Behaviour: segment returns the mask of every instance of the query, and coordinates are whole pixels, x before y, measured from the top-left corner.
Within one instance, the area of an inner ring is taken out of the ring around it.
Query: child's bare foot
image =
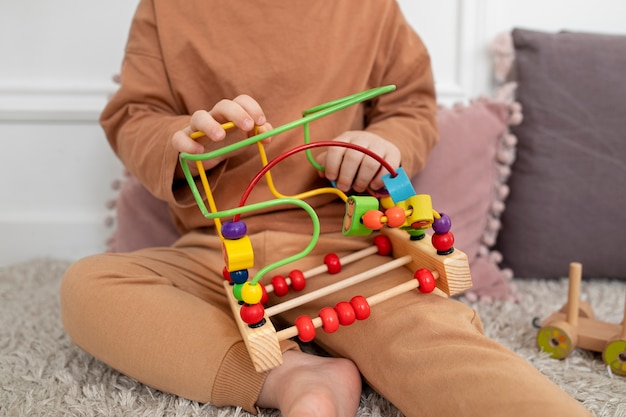
[[[270,371],[263,386],[257,405],[264,408],[275,408],[280,410],[283,417],[355,417],[358,408],[362,385],[359,372],[354,363],[346,359],[326,358],[295,351],[287,351],[284,355],[284,364]]]

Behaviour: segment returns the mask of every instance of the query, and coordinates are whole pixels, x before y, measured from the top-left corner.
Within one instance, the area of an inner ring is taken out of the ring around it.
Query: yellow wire
[[[207,135],[202,131],[196,131],[190,134],[190,138],[195,139],[197,139],[201,137]],[[226,122],[221,125],[221,127],[225,130],[235,127],[235,124],[232,122]]]
[[[206,194],[210,209],[212,213],[216,213],[217,209],[210,186],[203,166],[201,161],[196,161],[197,169],[198,169],[202,184]],[[222,239],[221,228],[221,221],[217,216],[214,220],[217,227],[218,234]]]
[[[280,193],[276,188],[269,170],[265,175],[269,189],[276,198],[292,198],[301,200],[326,193],[335,194],[341,198],[345,203],[347,200],[347,195],[338,189],[331,187],[325,187],[312,190],[292,196],[286,196]],[[264,167],[268,165],[267,155],[261,142],[257,142],[262,163]]]
[[[201,180],[209,205],[209,207],[212,213],[217,213],[217,208],[215,202],[202,162],[198,160],[196,164]],[[214,221],[217,227],[217,232],[220,238],[222,238],[221,229],[221,220],[218,218],[214,218]],[[189,136],[193,139],[197,139],[205,135],[205,133],[201,131],[195,131]],[[235,124],[232,122],[226,122],[220,126],[225,130],[235,127]]]

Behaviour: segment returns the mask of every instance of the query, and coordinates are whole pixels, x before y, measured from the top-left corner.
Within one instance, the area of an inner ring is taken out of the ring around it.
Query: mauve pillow
[[[553,33],[516,29],[512,33],[515,50],[515,71],[518,84],[517,99],[524,107],[524,122],[513,130],[518,138],[517,155],[509,182],[510,192],[497,247],[504,257],[503,265],[512,268],[516,277],[534,277],[545,278],[566,276],[569,262],[581,261],[585,277],[626,278],[626,256],[622,253],[626,247],[626,83],[626,36],[565,32]]]
[[[509,134],[512,113],[510,104],[482,98],[473,101],[468,105],[456,105],[452,107],[439,107],[437,117],[440,134],[440,139],[430,156],[425,169],[412,179],[416,192],[431,195],[435,210],[448,214],[452,221],[452,231],[455,237],[455,246],[467,254],[472,271],[473,287],[469,292],[479,296],[503,299],[514,295],[507,283],[512,273],[499,269],[500,254],[489,249],[495,242],[500,225],[499,217],[504,208],[504,201],[508,193],[505,182],[510,172],[510,165],[514,158],[515,137]]]

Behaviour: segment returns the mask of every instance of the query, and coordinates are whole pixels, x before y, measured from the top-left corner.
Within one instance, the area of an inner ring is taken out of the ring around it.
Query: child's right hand
[[[261,106],[251,96],[241,95],[232,100],[225,99],[220,101],[210,111],[200,110],[193,113],[189,125],[183,129],[175,132],[171,139],[171,146],[179,153],[183,152],[193,154],[205,153],[207,148],[211,143],[221,141],[226,138],[226,132],[221,124],[228,122],[233,122],[238,130],[247,134],[257,126],[259,134],[273,129],[267,121]],[[227,157],[223,156],[202,162],[205,170],[211,169]],[[196,131],[202,131],[206,135],[194,140],[189,136]],[[179,166],[176,173],[176,177],[183,177],[182,170]]]

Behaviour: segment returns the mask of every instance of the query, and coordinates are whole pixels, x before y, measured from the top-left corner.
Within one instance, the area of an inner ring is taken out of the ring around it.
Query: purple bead
[[[449,216],[444,213],[440,213],[441,218],[435,218],[432,227],[435,233],[440,234],[444,234],[450,231],[451,227],[451,221],[449,217]]]
[[[247,234],[247,228],[246,224],[242,221],[234,222],[226,222],[222,224],[221,233],[224,238],[230,240],[234,240],[239,239],[243,237]]]

